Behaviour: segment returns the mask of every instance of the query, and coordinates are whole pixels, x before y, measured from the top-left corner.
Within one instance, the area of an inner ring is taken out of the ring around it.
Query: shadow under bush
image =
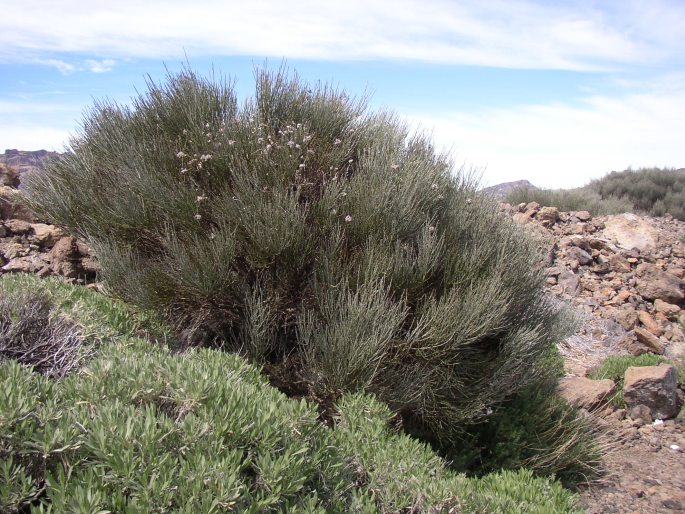
[[[543,294],[544,274],[538,249],[519,227],[499,216],[496,203],[478,194],[471,178],[434,149],[427,137],[414,133],[390,113],[368,113],[363,102],[327,86],[306,85],[284,72],[257,71],[255,97],[240,106],[230,83],[208,81],[186,70],[161,85],[150,83],[147,93],[134,99],[130,107],[99,101],[86,117],[80,133],[71,140],[71,151],[26,184],[33,208],[87,241],[96,250],[108,290],[120,298],[167,316],[185,346],[215,345],[247,355],[294,384],[324,404],[332,404],[346,392],[363,391],[375,394],[411,426],[440,442],[458,441],[466,426],[479,423],[519,392],[546,382],[555,374],[546,365],[549,350],[574,326],[570,317]]]

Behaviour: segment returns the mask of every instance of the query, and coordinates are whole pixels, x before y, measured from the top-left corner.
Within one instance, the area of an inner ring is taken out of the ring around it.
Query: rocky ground
[[[626,376],[624,391],[628,410],[615,408],[604,400],[616,387],[611,381],[595,381],[585,378],[588,372],[599,365],[609,355],[656,353],[681,362],[685,354],[684,313],[685,223],[669,218],[650,218],[629,214],[593,218],[588,212],[560,213],[558,209],[532,204],[513,206],[503,204],[502,211],[530,229],[548,253],[547,284],[549,292],[573,305],[583,322],[575,335],[560,343],[568,375],[561,383],[560,392],[578,406],[592,412],[591,418],[607,451],[605,462],[606,471],[601,480],[581,488],[581,501],[588,513],[656,513],[685,512],[685,421],[681,410],[682,392],[676,386],[674,373],[662,365]]]
[[[605,400],[615,388],[614,382],[591,380],[585,376],[609,355],[654,353],[682,362],[685,355],[685,223],[669,218],[651,218],[627,214],[615,216],[594,217],[588,212],[564,212],[532,203],[518,206],[501,205],[502,214],[525,226],[539,241],[547,256],[547,288],[550,293],[574,307],[582,322],[578,332],[558,345],[566,363],[567,376],[561,383],[560,394],[587,411],[608,451],[605,461],[606,471],[601,480],[581,488],[581,501],[588,513],[667,513],[685,510],[685,420],[680,409],[683,393],[677,387],[673,366],[655,366],[626,376],[624,392],[628,409],[617,409]],[[18,201],[19,175],[0,163],[0,273],[31,272],[42,276],[59,275],[81,283],[94,284],[98,263],[88,246],[63,233],[59,228],[39,222]]]

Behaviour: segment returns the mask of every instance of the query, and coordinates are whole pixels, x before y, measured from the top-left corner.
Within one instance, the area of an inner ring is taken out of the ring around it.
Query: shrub
[[[71,142],[71,151],[26,185],[34,208],[94,246],[109,290],[117,297],[164,314],[174,325],[183,345],[220,345],[265,362],[271,373],[290,382],[283,389],[307,391],[326,406],[347,391],[372,392],[403,418],[405,428],[448,445],[457,443],[466,426],[481,420],[516,393],[549,380],[552,372],[543,364],[552,345],[567,334],[573,322],[543,294],[544,275],[536,246],[515,224],[500,217],[493,201],[478,195],[466,173],[454,172],[447,157],[436,153],[426,137],[413,133],[389,113],[368,113],[363,103],[327,86],[308,86],[282,72],[258,72],[255,98],[239,105],[230,83],[211,82],[185,70],[133,100],[130,108],[109,102],[97,103]]]
[[[564,190],[565,189],[552,190],[522,187],[513,190],[506,196],[506,201],[513,205],[523,203],[536,202],[544,206],[555,206],[564,211],[588,211],[597,216],[602,215],[617,214],[633,211],[633,205],[628,199],[611,196],[603,197],[595,191],[588,187]]]
[[[624,355],[617,355],[607,357],[599,368],[592,370],[588,373],[588,377],[596,380],[609,379],[613,380],[616,384],[616,392],[611,399],[612,403],[620,408],[626,407],[623,400],[623,388],[625,373],[629,367],[655,366],[663,363],[675,365],[679,383],[685,383],[685,365],[682,363],[674,363],[664,357],[654,354],[646,353],[638,356]]]
[[[628,170],[621,172],[614,171],[600,179],[591,182],[588,187],[596,192],[604,199],[611,196],[623,198],[631,202],[636,210],[654,216],[662,216],[667,213],[681,220],[685,220],[685,170],[650,168],[644,168],[636,170]]]

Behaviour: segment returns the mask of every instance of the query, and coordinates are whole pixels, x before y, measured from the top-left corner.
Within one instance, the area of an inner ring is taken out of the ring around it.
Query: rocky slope
[[[623,390],[627,409],[617,409],[607,401],[617,386],[610,380],[591,380],[585,376],[609,355],[654,353],[682,363],[685,355],[685,281],[685,223],[669,218],[650,218],[630,214],[596,217],[587,212],[564,212],[532,203],[516,206],[502,205],[502,213],[525,225],[540,242],[547,255],[547,289],[552,294],[572,304],[582,320],[579,331],[558,345],[566,363],[567,377],[561,381],[560,393],[580,408],[586,409],[608,451],[605,460],[606,471],[601,481],[581,489],[581,502],[589,513],[640,513],[685,512],[685,428],[682,409],[683,393],[676,385],[674,366],[654,366],[628,369]]]

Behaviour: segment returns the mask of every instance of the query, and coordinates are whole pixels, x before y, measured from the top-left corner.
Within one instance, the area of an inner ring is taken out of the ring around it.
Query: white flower
[[[178,158],[182,158],[186,156],[186,154],[184,152],[180,151],[176,154],[177,159]]]
[[[180,171],[181,174],[183,174],[187,173],[188,169],[187,171],[187,168],[182,168]]]
[[[437,190],[438,189],[438,185],[435,183],[434,182],[431,186],[432,191],[433,190]]]
[[[350,164],[354,162],[354,160],[353,159],[349,159],[349,161],[348,161]]]
[[[343,142],[340,139],[336,138],[334,142],[334,145],[339,145]]]
[[[210,154],[202,154],[200,158],[201,161],[207,161],[211,159],[212,157],[212,155]]]
[[[230,146],[231,146],[235,144],[235,141],[233,140],[228,140],[229,147]]]
[[[305,168],[305,164],[303,163],[302,162],[299,166],[300,169]]]
[[[207,199],[207,196],[203,195],[199,195],[201,196],[197,196],[196,199],[197,202],[201,202]]]
[[[399,168],[399,165],[395,164],[394,164],[390,166],[391,168],[391,169],[395,170]]]
[[[199,221],[200,219],[201,221],[202,217],[200,214],[196,214],[195,216],[194,214],[194,218]]]
[[[345,218],[346,223],[347,222],[351,222],[352,221],[352,217],[351,215],[347,215]]]

